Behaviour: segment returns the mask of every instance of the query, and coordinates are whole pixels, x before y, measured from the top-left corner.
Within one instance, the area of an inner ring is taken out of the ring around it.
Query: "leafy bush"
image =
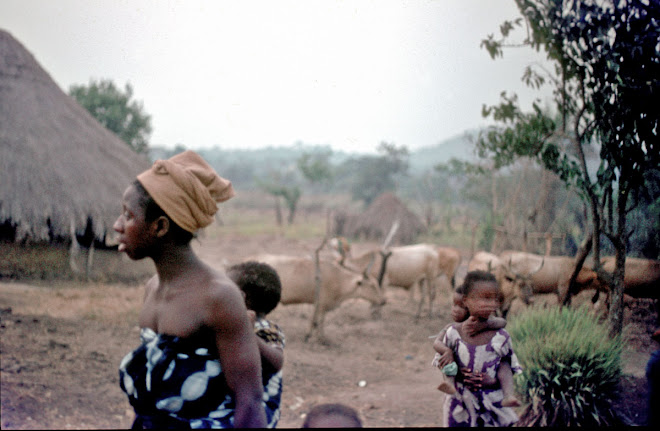
[[[521,415],[520,426],[597,426],[620,424],[613,408],[613,401],[617,397],[618,383],[622,372],[621,355],[623,345],[621,337],[611,338],[606,326],[598,322],[598,318],[586,308],[553,307],[545,309],[531,308],[512,319],[509,329],[516,353],[523,368],[523,373],[516,376],[516,382],[528,404]]]

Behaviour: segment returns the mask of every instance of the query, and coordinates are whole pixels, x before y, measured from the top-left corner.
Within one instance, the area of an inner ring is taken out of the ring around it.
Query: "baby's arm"
[[[262,362],[262,367],[267,367],[275,372],[282,370],[284,360],[283,347],[277,343],[269,342],[257,335],[256,338]],[[248,316],[253,325],[256,320],[256,313],[252,310],[248,310]]]
[[[506,326],[507,322],[504,318],[494,316],[490,316],[487,320],[483,321],[471,316],[463,322],[463,328],[466,334],[472,336],[477,334],[486,330],[495,330],[503,328]]]
[[[257,337],[257,341],[262,361],[263,367],[268,366],[276,372],[281,370],[283,366],[284,357],[283,350],[281,347],[267,342],[261,338]]]
[[[437,367],[441,369],[452,362],[454,362],[453,351],[443,341],[448,325],[440,332],[434,341],[433,346],[434,349],[440,356],[437,363]]]

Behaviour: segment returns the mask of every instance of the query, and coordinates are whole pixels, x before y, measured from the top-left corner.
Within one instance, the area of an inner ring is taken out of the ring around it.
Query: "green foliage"
[[[585,308],[554,307],[545,309],[537,308],[528,309],[514,318],[508,328],[514,344],[516,353],[523,369],[523,374],[515,377],[528,405],[521,416],[520,426],[604,426],[617,424],[618,420],[613,409],[613,402],[617,395],[618,382],[622,372],[621,353],[624,345],[620,336],[610,338],[607,327],[599,323],[598,317]]]
[[[73,85],[69,87],[69,94],[105,127],[114,133],[138,153],[146,153],[148,149],[148,139],[151,132],[151,117],[145,113],[141,102],[131,100],[133,96],[133,90],[130,84],[126,84],[123,93],[111,80],[103,80],[99,81],[91,80],[89,86]]]
[[[640,201],[639,196],[646,186],[645,172],[660,165],[660,149],[658,137],[660,126],[660,106],[657,102],[660,92],[660,49],[658,51],[660,3],[646,0],[623,0],[614,2],[545,0],[515,0],[527,29],[527,37],[518,45],[545,51],[549,60],[554,64],[554,72],[537,73],[528,67],[522,79],[533,88],[548,82],[552,84],[559,121],[553,122],[535,106],[532,113],[524,114],[517,108],[517,98],[503,96],[500,105],[482,109],[485,117],[490,116],[499,123],[479,140],[480,155],[493,157],[497,166],[503,166],[519,157],[535,157],[546,168],[557,174],[569,186],[575,187],[583,200],[591,209],[593,228],[594,259],[598,261],[601,234],[605,234],[618,253],[626,255],[626,245],[630,234],[626,226],[628,215]],[[614,298],[610,312],[611,330],[615,333],[622,331],[623,307],[623,271],[617,271],[611,286]],[[507,39],[512,29],[523,24],[520,22],[505,22],[501,29],[502,38],[498,39],[491,35],[481,43],[493,59],[503,55],[503,48],[509,46]],[[600,165],[595,175],[587,167],[584,156],[588,148],[599,151]]]
[[[332,155],[332,150],[325,151],[327,152],[313,153],[306,152],[298,158],[297,163],[299,169],[305,178],[312,183],[319,183],[323,181],[332,179],[333,175],[332,166],[330,162],[330,158]]]
[[[395,190],[397,176],[406,174],[409,166],[408,162],[409,154],[407,147],[403,146],[399,147],[393,144],[382,142],[377,149],[381,156],[362,156],[358,158],[352,158],[343,163],[338,169],[338,176],[351,177],[351,186],[353,199],[363,201],[367,206],[383,192]]]
[[[288,224],[293,224],[298,203],[302,194],[302,190],[298,184],[298,180],[295,172],[289,170],[284,172],[270,171],[270,178],[265,178],[257,179],[257,183],[260,188],[267,193],[277,198],[283,198],[289,211],[287,219]]]

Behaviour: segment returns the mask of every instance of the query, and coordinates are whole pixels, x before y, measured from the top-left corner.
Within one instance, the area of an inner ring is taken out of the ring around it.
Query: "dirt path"
[[[1,361],[2,429],[54,429],[125,428],[130,426],[134,414],[117,383],[117,367],[122,357],[138,344],[138,330],[135,324],[142,297],[142,288],[138,286],[98,284],[71,284],[40,287],[22,283],[0,283],[1,337],[0,349]],[[304,413],[315,404],[323,402],[341,402],[356,407],[368,427],[427,427],[440,425],[442,394],[435,389],[439,371],[430,368],[433,352],[428,337],[449,320],[448,308],[449,286],[443,281],[435,306],[436,318],[413,319],[414,305],[408,302],[408,292],[391,288],[381,319],[372,319],[368,303],[360,300],[349,300],[326,317],[325,331],[331,345],[303,341],[312,311],[311,305],[278,306],[271,316],[286,332],[283,404],[280,427],[300,427]],[[280,237],[246,238],[227,236],[222,239],[208,238],[195,246],[202,257],[215,266],[236,262],[258,251],[303,254],[312,253],[318,242],[289,240]],[[625,408],[632,419],[642,421],[643,371],[652,347],[640,341],[626,353],[627,393]],[[643,328],[635,332],[642,340]]]

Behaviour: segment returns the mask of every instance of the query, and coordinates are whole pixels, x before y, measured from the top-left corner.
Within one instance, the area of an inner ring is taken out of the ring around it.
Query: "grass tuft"
[[[614,410],[614,401],[617,397],[618,383],[622,373],[621,356],[623,345],[621,337],[610,338],[608,328],[599,322],[597,317],[586,308],[553,307],[544,309],[531,308],[512,319],[509,329],[517,354],[523,368],[523,373],[515,378],[528,405],[521,416],[520,426],[604,426],[620,424]]]

